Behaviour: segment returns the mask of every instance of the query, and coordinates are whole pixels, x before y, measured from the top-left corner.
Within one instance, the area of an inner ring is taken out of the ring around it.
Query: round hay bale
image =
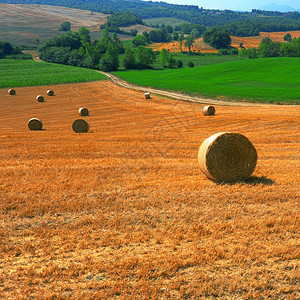
[[[204,116],[210,116],[215,114],[215,108],[213,106],[209,105],[204,107],[203,108],[202,113],[203,111]]]
[[[13,89],[9,89],[8,92],[9,95],[15,95],[16,93],[17,92]]]
[[[89,110],[86,108],[80,108],[79,111],[79,115],[84,116],[88,116],[89,114]]]
[[[198,156],[198,161],[202,172],[208,177],[218,181],[229,182],[241,180],[244,180],[251,176],[256,166],[257,160],[257,153],[255,148],[248,138],[238,133],[221,132],[211,136],[203,142],[199,149]]]
[[[43,126],[43,125],[42,121],[36,118],[31,118],[28,122],[28,128],[31,130],[41,130]]]
[[[50,89],[48,90],[47,91],[47,95],[50,96],[54,96],[54,91]]]
[[[90,126],[87,121],[86,121],[82,119],[78,119],[74,121],[72,127],[73,131],[77,133],[81,133],[88,132],[88,131],[90,127]]]
[[[151,99],[150,94],[151,93],[147,92],[145,94],[145,99]]]
[[[44,102],[44,97],[40,95],[38,95],[37,97],[36,95],[36,100],[39,102]]]

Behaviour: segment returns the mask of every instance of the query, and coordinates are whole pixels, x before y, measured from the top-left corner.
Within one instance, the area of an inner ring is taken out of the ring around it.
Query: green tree
[[[9,55],[13,52],[13,48],[11,44],[8,42],[4,41],[0,41],[0,58],[4,58],[5,56]]]
[[[179,36],[178,32],[174,32],[173,35],[173,40],[176,41],[178,40]]]
[[[125,52],[125,51],[124,47],[117,34],[115,33],[113,33],[112,36],[112,42],[116,48],[117,48],[119,53],[121,54]]]
[[[71,29],[71,23],[68,21],[64,21],[62,24],[61,22],[60,29],[58,30],[63,31],[70,31]]]
[[[146,39],[145,35],[136,35],[132,40],[132,42],[135,48],[136,47],[137,47],[141,45],[144,46],[147,44],[147,37]]]
[[[191,48],[193,45],[195,41],[193,36],[191,35],[189,35],[186,39],[185,44],[183,44],[187,47],[188,47],[190,54],[191,52]]]
[[[293,52],[293,56],[296,57],[300,57],[300,37],[298,38],[293,38],[291,44],[290,43]]]
[[[268,37],[263,39],[258,48],[260,56],[261,57],[265,58],[270,57],[276,57],[280,56],[280,52],[281,44],[280,42],[274,42],[269,38]]]
[[[165,66],[167,61],[168,53],[166,49],[164,48],[163,48],[160,53],[160,59],[161,63]]]
[[[184,42],[185,38],[183,34],[180,34],[178,38],[178,40],[180,44],[180,50],[182,53],[183,49],[182,51],[183,44],[183,40]]]
[[[204,32],[203,37],[203,41],[209,44],[216,49],[227,48],[231,45],[231,40],[230,33],[227,29],[220,27],[213,27]]]
[[[176,65],[176,60],[174,59],[172,54],[165,49],[162,49],[161,53],[160,51],[160,60],[162,63],[164,67],[169,68],[174,68]]]
[[[259,57],[259,54],[258,49],[253,47],[254,48],[250,48],[246,51],[248,51],[248,55],[249,59],[255,59]]]
[[[165,27],[168,32],[172,34],[173,32],[173,27],[169,25],[168,25]]]
[[[156,55],[152,49],[143,47],[144,46],[139,46],[136,53],[137,61],[139,68],[148,68],[152,66],[153,66],[154,63],[156,58]]]
[[[136,60],[134,50],[130,48],[127,48],[125,51],[125,53],[123,59],[123,65],[125,69],[135,69],[136,67]]]
[[[161,28],[163,29],[156,29],[149,32],[149,39],[153,42],[167,42],[171,41],[171,36],[170,34],[166,28]]]
[[[182,68],[183,66],[183,62],[180,60],[176,60],[176,67],[178,68]]]
[[[101,58],[99,66],[100,70],[101,70],[106,72],[115,71],[118,69],[119,65],[119,54],[117,50],[117,48],[112,45],[110,45],[107,50],[103,57]]]
[[[290,33],[287,33],[284,37],[284,41],[291,42],[292,41],[292,37]]]
[[[85,27],[80,27],[78,31],[78,33],[82,42],[85,42],[90,43],[91,41],[90,34],[90,30]]]
[[[200,37],[200,34],[198,30],[197,29],[193,29],[190,34],[191,35],[196,39]]]
[[[150,40],[149,33],[147,31],[144,31],[143,34],[146,38],[148,44],[149,42],[150,44]]]
[[[135,37],[137,35],[138,31],[137,29],[131,29],[130,31],[130,35]]]

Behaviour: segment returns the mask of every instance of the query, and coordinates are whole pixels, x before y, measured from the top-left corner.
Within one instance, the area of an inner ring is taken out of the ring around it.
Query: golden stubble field
[[[247,49],[253,47],[257,48],[261,42],[264,38],[269,37],[273,41],[281,42],[285,42],[284,37],[287,33],[291,34],[292,38],[300,38],[300,31],[287,31],[285,32],[261,32],[259,36],[241,37],[231,36],[232,41],[231,46],[240,49],[240,44],[243,43],[243,47]],[[195,52],[208,53],[217,53],[218,51],[217,49],[213,48],[207,44],[203,42],[203,37],[195,40],[193,47],[191,47],[191,51]],[[177,40],[176,42],[164,43],[155,43],[149,46],[155,51],[161,51],[163,48],[171,52],[180,52],[180,44]],[[185,47],[183,42],[182,51],[188,51],[188,47]]]
[[[0,215],[0,299],[7,299],[255,299],[299,299],[299,154],[300,106],[216,106],[216,116],[204,117],[201,112],[204,105],[171,100],[153,95],[151,100],[146,100],[143,93],[118,87],[108,81],[97,82],[41,87],[16,88],[16,96],[9,96],[6,89],[0,89],[1,112],[0,133]],[[239,132],[247,136],[257,149],[258,163],[252,177],[246,181],[233,184],[217,183],[206,178],[200,171],[197,160],[198,147],[208,136],[221,131]],[[90,116],[84,118],[91,124],[90,132],[76,135],[71,128],[72,122],[79,117],[78,109],[83,106],[89,108]],[[41,118],[45,126],[43,131],[28,131],[27,122],[31,117]],[[45,103],[39,103],[34,99],[37,94],[45,95]],[[56,96],[48,98],[45,91],[52,87]]]

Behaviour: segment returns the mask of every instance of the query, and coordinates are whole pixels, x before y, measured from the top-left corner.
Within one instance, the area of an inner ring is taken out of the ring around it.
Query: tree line
[[[29,54],[24,54],[22,51],[21,47],[17,45],[13,45],[6,41],[0,41],[0,59],[8,58],[17,59],[32,59],[32,56]]]
[[[107,72],[117,70],[120,65],[120,55],[124,53],[122,62],[125,68],[138,69],[147,68],[151,68],[156,58],[155,52],[151,49],[140,46],[135,49],[125,49],[122,43],[119,39],[116,33],[110,34],[106,29],[102,30],[100,39],[92,41],[90,37],[90,32],[86,27],[82,27],[76,32],[67,31],[67,33],[45,40],[38,48],[39,57],[43,60],[49,62],[69,65],[94,69],[98,69]]]

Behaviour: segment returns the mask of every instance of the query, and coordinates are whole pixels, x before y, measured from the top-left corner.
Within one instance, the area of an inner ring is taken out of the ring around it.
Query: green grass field
[[[173,53],[173,57],[177,60],[181,60],[183,63],[183,67],[188,67],[188,62],[193,62],[195,67],[208,65],[215,64],[232,61],[240,60],[240,57],[236,55],[219,55],[215,54],[203,55],[191,55],[179,53]],[[163,67],[161,61],[160,63],[159,56],[158,56],[154,66],[156,68],[161,68]]]
[[[216,98],[222,98],[230,100],[242,100],[275,103],[281,103],[300,104],[300,75],[299,71],[300,63],[300,58],[266,58],[268,59],[240,60],[191,68],[173,69],[157,70],[123,71],[115,72],[114,74],[127,81],[138,85],[157,88],[165,90],[180,91],[184,93]]]
[[[97,71],[88,69],[42,62],[37,62],[30,60],[22,60],[0,59],[0,88],[11,87],[31,86],[59,84],[66,83],[83,82],[101,80],[106,79],[106,77]]]
[[[190,23],[179,19],[173,18],[150,18],[148,19],[143,19],[144,23],[151,25],[163,25],[178,26],[184,23]]]

